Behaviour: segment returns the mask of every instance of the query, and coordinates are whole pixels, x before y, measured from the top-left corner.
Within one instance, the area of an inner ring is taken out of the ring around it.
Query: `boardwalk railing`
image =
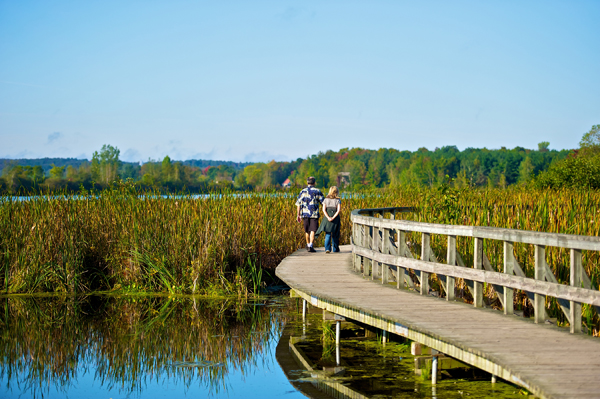
[[[593,287],[582,265],[582,250],[600,251],[600,237],[593,237],[563,234],[546,233],[500,228],[435,224],[395,219],[402,212],[413,212],[414,208],[396,207],[355,210],[351,213],[353,259],[354,269],[385,284],[395,281],[398,289],[408,286],[414,289],[417,284],[421,295],[429,294],[429,274],[436,274],[446,295],[446,301],[455,300],[456,279],[464,279],[470,289],[475,307],[483,307],[483,283],[491,284],[506,314],[513,314],[514,293],[516,289],[525,292],[533,306],[535,323],[543,323],[547,318],[545,307],[547,296],[556,298],[573,334],[582,330],[582,304],[589,304],[600,310],[600,291]],[[546,262],[546,247],[556,247],[570,250],[570,285],[560,284]],[[514,243],[534,245],[534,278],[527,277],[514,254]],[[503,272],[494,271],[484,250],[484,240],[503,241]],[[467,267],[457,248],[457,237],[469,237],[473,239],[473,267]],[[447,236],[446,264],[438,261],[431,248],[432,235]],[[419,260],[412,253],[405,236],[412,232],[421,234],[421,252]]]

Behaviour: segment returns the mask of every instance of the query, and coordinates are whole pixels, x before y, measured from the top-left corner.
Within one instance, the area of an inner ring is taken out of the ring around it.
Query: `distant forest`
[[[421,148],[416,151],[404,151],[384,148],[377,150],[346,148],[336,151],[320,152],[305,159],[299,158],[293,162],[244,163],[204,160],[172,161],[167,155],[162,161],[150,161],[143,164],[124,162],[119,159],[120,151],[111,145],[104,145],[89,161],[70,158],[57,158],[1,160],[2,174],[0,181],[0,191],[4,193],[22,193],[61,189],[72,191],[95,188],[103,189],[118,181],[128,181],[142,189],[155,189],[165,192],[178,192],[184,190],[195,194],[217,189],[260,190],[305,185],[306,177],[315,175],[318,187],[340,186],[344,190],[358,190],[402,186],[420,186],[435,187],[446,183],[456,188],[479,187],[506,187],[517,184],[534,184],[544,187],[562,187],[567,186],[600,188],[600,125],[595,125],[581,140],[579,150],[550,150],[548,141],[539,143],[537,149],[515,148],[485,149],[467,148],[461,152],[455,145],[432,149]]]

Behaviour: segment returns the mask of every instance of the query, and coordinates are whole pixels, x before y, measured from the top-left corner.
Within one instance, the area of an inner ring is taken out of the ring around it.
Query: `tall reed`
[[[303,229],[295,221],[295,193],[220,193],[198,198],[175,196],[167,198],[151,193],[141,195],[125,183],[99,193],[87,192],[79,196],[38,196],[22,202],[7,196],[0,198],[0,288],[5,293],[42,292],[83,292],[103,290],[119,290],[182,293],[248,295],[259,291],[263,277],[273,274],[273,270],[284,257],[305,245]],[[541,190],[525,188],[457,191],[447,188],[433,190],[412,188],[379,190],[371,192],[355,193],[342,201],[342,244],[350,243],[350,213],[352,209],[391,206],[415,206],[419,211],[402,217],[427,222],[489,226],[596,236],[600,233],[600,192],[567,189],[561,190]],[[568,254],[564,251],[549,249],[547,259],[559,282],[568,281]],[[584,252],[584,263],[588,274],[597,287],[600,279],[599,254]],[[528,275],[533,275],[533,251],[529,247],[516,245],[517,257]],[[486,252],[495,268],[501,269],[501,243],[486,243]],[[472,255],[472,242],[459,239],[459,249],[467,262]],[[433,249],[442,259],[445,252],[443,237],[433,237]],[[419,236],[411,240],[418,244]]]

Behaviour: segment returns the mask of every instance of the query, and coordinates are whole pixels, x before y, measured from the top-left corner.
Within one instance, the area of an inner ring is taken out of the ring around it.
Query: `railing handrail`
[[[477,307],[483,307],[483,283],[492,284],[506,314],[513,314],[513,294],[515,289],[526,292],[533,304],[535,323],[545,322],[545,297],[550,296],[559,300],[560,307],[571,326],[571,332],[581,332],[581,303],[590,304],[600,310],[600,292],[593,287],[582,265],[582,250],[600,251],[600,237],[541,232],[491,227],[438,224],[394,219],[397,213],[412,212],[416,208],[406,207],[387,207],[383,208],[357,209],[351,212],[354,264],[355,270],[363,267],[363,273],[374,279],[380,266],[382,283],[387,283],[389,273],[394,274],[391,267],[395,267],[397,287],[402,288],[405,282],[411,286],[415,285],[405,274],[406,268],[420,272],[414,278],[424,296],[429,290],[429,273],[444,276],[444,287],[448,301],[454,299],[455,279],[461,278],[472,282],[473,303]],[[546,246],[570,249],[570,285],[559,284],[545,260]],[[513,252],[514,242],[535,245],[535,278],[526,277]],[[485,254],[483,243],[484,239],[504,241],[504,272],[499,272],[493,269]],[[466,267],[456,248],[456,236],[474,238],[473,267]],[[440,263],[433,254],[430,244],[432,234],[448,236],[447,263]],[[417,232],[422,234],[421,259],[415,259],[405,241],[405,233]],[[390,214],[393,219],[384,219],[385,214]],[[390,238],[396,235],[397,243]]]
[[[373,227],[394,229],[433,234],[438,234],[506,241],[573,249],[590,250],[600,251],[600,237],[576,235],[560,233],[551,233],[514,229],[480,226],[454,225],[420,222],[395,219],[385,219],[364,215],[364,213],[372,212],[377,213],[394,211],[404,213],[414,211],[415,208],[407,207],[392,207],[387,208],[356,209],[351,212],[351,222]]]

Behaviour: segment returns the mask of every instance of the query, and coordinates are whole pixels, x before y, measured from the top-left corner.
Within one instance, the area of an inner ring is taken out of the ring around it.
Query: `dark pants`
[[[318,218],[303,218],[303,222],[305,233],[309,234],[311,232],[316,232],[318,229],[319,224],[318,222]]]
[[[338,235],[337,237],[335,233],[326,233],[325,238],[325,250],[327,251],[336,252],[340,252],[339,247],[339,237]]]

